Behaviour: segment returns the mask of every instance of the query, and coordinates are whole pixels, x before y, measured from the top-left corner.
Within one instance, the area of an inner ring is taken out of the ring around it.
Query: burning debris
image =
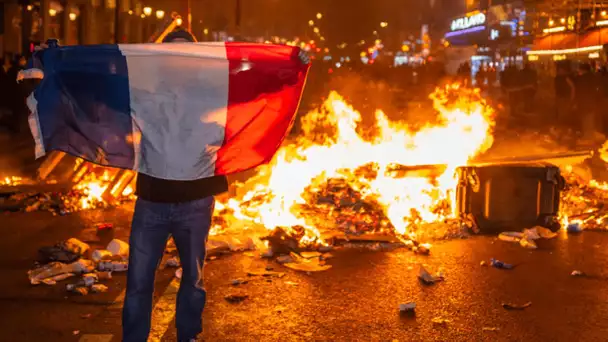
[[[592,180],[588,182],[573,172],[569,172],[564,175],[566,179],[566,189],[562,192],[561,203],[562,226],[567,227],[568,232],[579,232],[585,229],[598,229],[605,230],[608,226],[608,184]]]
[[[451,236],[462,236],[464,222],[456,219],[452,211],[457,181],[454,176],[455,169],[492,146],[493,112],[476,91],[455,86],[447,86],[430,95],[439,116],[434,123],[415,130],[405,124],[389,122],[384,113],[377,111],[376,116],[375,136],[363,138],[361,133],[361,115],[351,107],[336,93],[332,91],[321,110],[310,113],[302,119],[303,134],[281,148],[270,165],[260,168],[258,175],[238,186],[238,196],[218,204],[215,230],[225,230],[227,225],[235,221],[245,222],[249,226],[259,226],[272,231],[266,241],[273,252],[287,254],[304,247],[314,248],[327,244],[327,233],[330,237],[337,231],[349,238],[369,234],[383,234],[405,240],[444,238],[439,233]]]

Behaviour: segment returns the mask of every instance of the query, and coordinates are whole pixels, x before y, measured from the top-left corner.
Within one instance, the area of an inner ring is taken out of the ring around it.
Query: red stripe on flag
[[[224,142],[217,154],[215,174],[220,175],[230,174],[250,169],[270,161],[280,146],[292,125],[304,87],[309,66],[302,63],[298,56],[300,49],[296,47],[241,43],[226,43],[227,57],[229,61],[229,90]]]

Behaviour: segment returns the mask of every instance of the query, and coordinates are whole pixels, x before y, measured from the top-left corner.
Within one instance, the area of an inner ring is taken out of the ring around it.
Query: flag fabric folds
[[[27,100],[31,112],[29,122],[36,144],[37,159],[52,150],[58,150],[106,166],[130,169],[158,178],[174,180],[189,180],[234,173],[252,168],[269,161],[277,150],[291,127],[298,107],[309,67],[308,61],[298,47],[228,42],[224,43],[184,43],[105,45],[53,47],[34,53],[33,65],[42,70],[45,76]],[[24,73],[25,77],[41,77],[33,69]]]

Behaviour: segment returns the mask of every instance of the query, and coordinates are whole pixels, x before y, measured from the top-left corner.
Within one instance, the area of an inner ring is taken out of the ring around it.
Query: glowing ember
[[[20,185],[25,183],[25,181],[23,178],[15,176],[5,176],[4,178],[0,178],[0,185],[11,186],[15,186]]]
[[[452,216],[451,208],[457,183],[453,173],[458,166],[466,165],[471,158],[492,147],[493,111],[485,104],[478,91],[451,85],[437,91],[430,96],[438,113],[435,125],[428,124],[415,131],[406,124],[391,122],[381,110],[376,113],[375,135],[365,139],[358,133],[362,117],[335,92],[331,93],[320,111],[311,112],[302,119],[304,133],[293,142],[282,147],[271,164],[260,169],[257,176],[240,186],[248,191],[238,198],[218,203],[216,212],[224,219],[230,212],[236,220],[262,225],[271,230],[279,227],[287,229],[305,227],[305,234],[299,242],[305,244],[319,241],[320,237],[316,222],[320,219],[332,220],[331,212],[302,210],[311,206],[310,199],[325,192],[332,179],[342,182],[343,192],[354,191],[361,198],[351,198],[351,202],[366,201],[379,208],[388,220],[388,225],[397,233],[403,235],[413,232],[413,225],[439,221]],[[400,177],[389,171],[393,165],[411,166],[428,165],[441,165],[433,176],[415,173]],[[342,203],[336,206],[353,211],[354,206]],[[370,217],[369,222],[382,219]]]

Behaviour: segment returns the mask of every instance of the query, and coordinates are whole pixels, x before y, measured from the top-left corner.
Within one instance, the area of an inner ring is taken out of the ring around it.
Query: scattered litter
[[[167,267],[171,267],[175,268],[180,267],[180,261],[179,257],[175,256],[166,260],[165,265]]]
[[[436,317],[438,318],[433,318],[432,321],[433,324],[436,325],[446,326],[447,324],[451,322],[451,320],[440,318]]]
[[[500,328],[494,327],[484,327],[483,326],[482,331],[489,332],[495,332],[500,331]]]
[[[66,249],[65,242],[59,243],[53,246],[48,246],[40,248],[38,252],[40,261],[44,263],[54,262],[56,261],[64,263],[71,263],[76,261],[82,256],[71,252]]]
[[[98,223],[100,224],[96,224],[95,227],[98,233],[102,234],[107,233],[113,230],[113,228],[114,228],[112,223]]]
[[[536,249],[537,245],[535,241],[541,239],[551,239],[557,236],[557,234],[546,228],[541,226],[537,226],[529,229],[524,229],[523,232],[506,232],[500,233],[498,237],[500,241],[512,242],[516,242],[520,244],[523,248],[532,249]]]
[[[85,286],[90,287],[97,283],[99,279],[98,278],[97,274],[92,273],[90,274],[84,274],[82,280]]]
[[[249,296],[247,295],[241,295],[233,294],[225,297],[225,300],[233,304],[240,303],[249,298]]]
[[[501,232],[498,236],[501,241],[512,242],[517,242],[523,237],[523,233],[517,232]]]
[[[98,264],[98,271],[102,271],[123,272],[128,270],[128,264],[127,262],[119,261],[103,261]]]
[[[400,304],[399,307],[399,311],[402,313],[411,313],[415,311],[416,307],[416,303],[414,302],[408,302],[410,303]]]
[[[326,263],[320,257],[316,257],[308,259],[301,257],[294,253],[289,254],[293,260],[293,261],[282,264],[287,267],[298,271],[311,272],[316,272],[328,270],[333,266],[324,264]]]
[[[521,247],[529,249],[536,249],[538,248],[534,240],[525,239],[521,239],[519,242]]]
[[[540,234],[538,232],[536,227],[534,228],[528,229],[524,229],[523,232],[523,239],[530,240],[537,240],[541,238]]]
[[[92,261],[82,259],[78,261],[70,264],[66,264],[58,262],[54,262],[28,271],[28,277],[32,285],[39,285],[43,280],[60,275],[69,273],[73,274],[90,273],[95,269]],[[66,279],[64,278],[59,280]]]
[[[89,245],[75,238],[70,238],[65,242],[65,246],[66,250],[72,253],[82,256],[90,249]]]
[[[106,285],[100,284],[95,284],[91,286],[91,291],[95,293],[104,293],[108,291],[108,287]]]
[[[264,270],[262,271],[251,271],[247,272],[247,275],[253,277],[253,276],[272,277],[276,277],[281,278],[286,275],[284,274],[286,273],[271,271]]]
[[[128,243],[118,239],[114,239],[107,245],[106,249],[111,252],[113,256],[119,256],[124,258],[122,259],[124,259],[128,258],[129,252],[129,247]]]
[[[236,279],[231,282],[231,285],[236,286],[244,284],[247,284],[248,282],[248,280],[240,279]]]
[[[503,262],[492,258],[490,261],[490,265],[495,268],[500,269],[513,269],[514,267],[514,265],[505,263]]]
[[[583,276],[586,274],[584,273],[583,272],[578,270],[574,270],[573,272],[572,270],[571,276]]]
[[[47,285],[56,285],[57,282],[67,279],[76,275],[73,273],[64,273],[66,274],[61,274],[48,278],[42,280],[42,284],[43,283]]]
[[[546,239],[550,239],[555,238],[558,234],[545,227],[544,227],[539,226],[535,227],[541,238]]]
[[[436,275],[435,275],[430,274],[421,264],[419,271],[418,279],[425,285],[432,285],[436,283],[436,282],[443,281],[444,277],[440,273]]]
[[[180,268],[176,270],[175,275],[176,278],[181,279],[183,274],[183,272],[182,268]]]
[[[309,259],[319,257],[323,254],[322,253],[314,251],[305,251],[300,253],[300,256],[306,259]]]
[[[88,295],[89,291],[88,288],[82,286],[78,287],[68,287],[70,286],[66,287],[67,291],[84,296]],[[68,284],[71,285],[73,284]]]
[[[567,232],[570,233],[578,233],[582,232],[584,228],[583,227],[580,223],[569,223],[567,227]]]
[[[94,250],[92,254],[92,259],[97,262],[101,261],[102,260],[110,260],[113,255],[112,252],[111,252],[107,250]]]
[[[509,310],[523,310],[531,306],[532,304],[531,302],[527,302],[526,304],[520,305],[507,303],[503,303],[502,305],[504,309]]]
[[[427,255],[430,254],[431,245],[427,243],[423,244],[419,244],[417,247],[413,247],[412,250],[417,254]]]
[[[96,273],[99,280],[107,280],[112,279],[112,272],[110,271],[106,271],[102,272],[98,272]]]

